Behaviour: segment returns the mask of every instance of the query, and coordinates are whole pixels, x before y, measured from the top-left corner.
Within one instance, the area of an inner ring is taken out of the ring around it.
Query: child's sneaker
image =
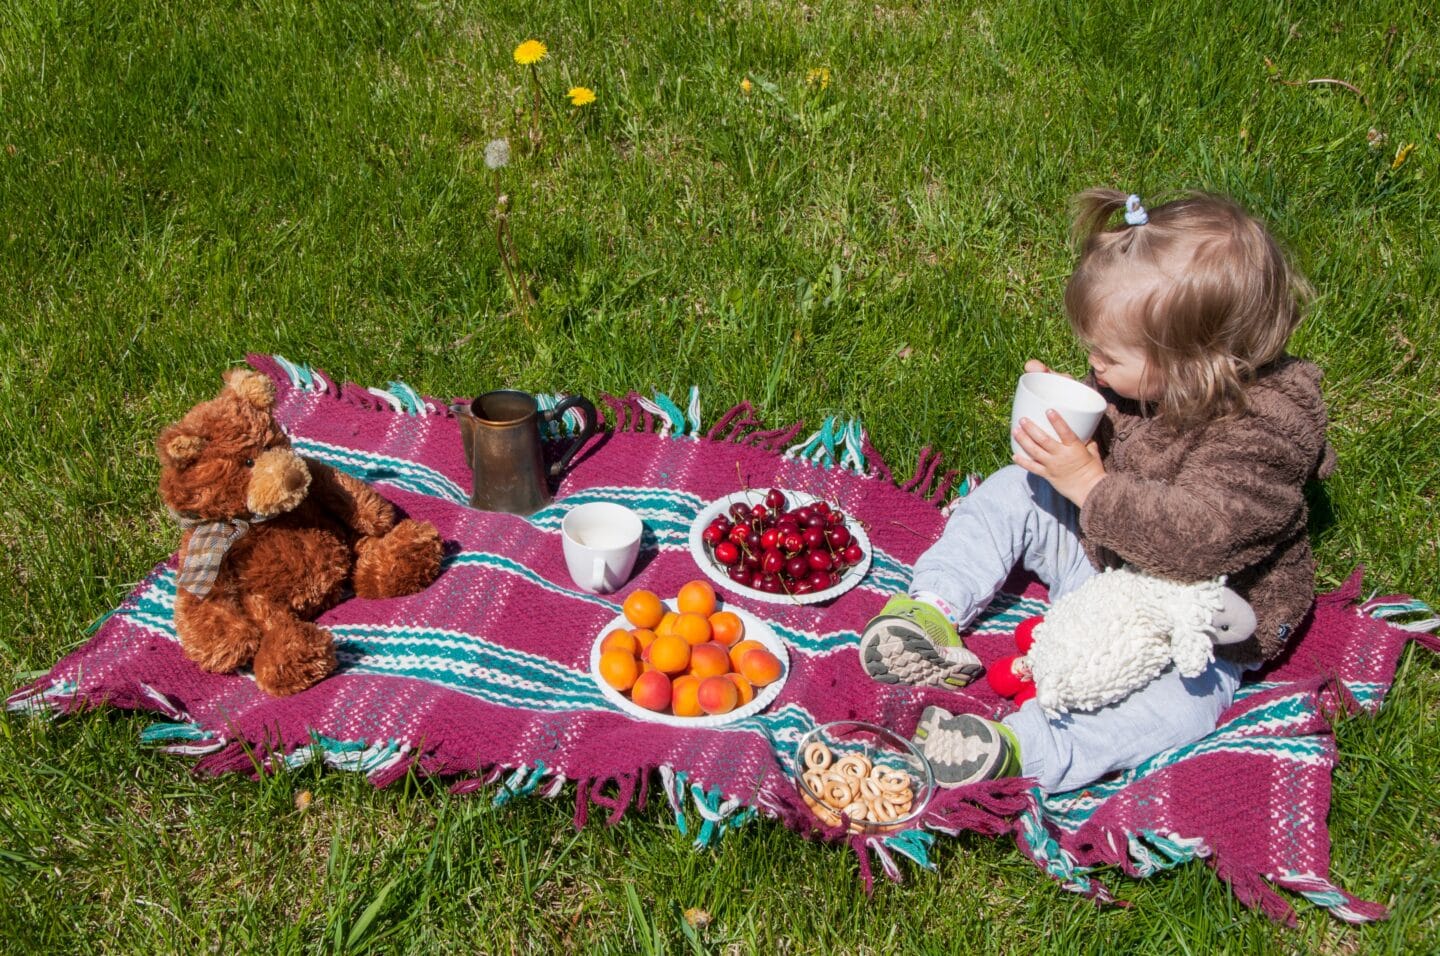
[[[943,788],[954,788],[985,780],[1018,775],[1021,768],[1018,744],[1008,727],[971,714],[953,714],[931,705],[923,713],[912,738],[930,763],[936,784]]]
[[[978,657],[964,647],[955,628],[939,610],[928,604],[900,594],[889,600],[880,613],[867,624],[859,645],[862,667],[875,680],[886,683],[956,688],[964,687],[982,674],[984,669]]]

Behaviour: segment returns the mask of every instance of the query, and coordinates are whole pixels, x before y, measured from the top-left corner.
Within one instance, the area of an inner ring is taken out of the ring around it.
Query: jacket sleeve
[[[1304,484],[1314,469],[1316,455],[1262,417],[1220,422],[1210,428],[1211,437],[1198,443],[1186,458],[1176,479],[1169,482],[1110,472],[1092,490],[1079,514],[1082,533],[1090,542],[1111,551],[1148,573],[1177,580],[1196,580],[1239,571],[1265,559],[1279,542],[1291,537],[1306,518]]]

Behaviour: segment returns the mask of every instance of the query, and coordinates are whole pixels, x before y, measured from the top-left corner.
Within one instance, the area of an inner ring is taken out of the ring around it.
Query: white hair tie
[[[1141,202],[1138,194],[1131,194],[1127,199],[1125,205],[1125,221],[1132,226],[1145,225],[1148,221],[1148,214]]]

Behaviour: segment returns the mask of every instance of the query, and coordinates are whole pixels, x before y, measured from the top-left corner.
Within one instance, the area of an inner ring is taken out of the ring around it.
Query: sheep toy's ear
[[[1177,671],[1184,677],[1196,677],[1214,660],[1213,644],[1209,626],[1192,621],[1176,622],[1170,637],[1170,651]]]

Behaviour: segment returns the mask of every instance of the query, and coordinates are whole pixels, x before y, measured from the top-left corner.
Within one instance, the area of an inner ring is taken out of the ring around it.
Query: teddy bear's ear
[[[270,378],[264,374],[248,369],[234,369],[225,373],[224,379],[227,388],[254,407],[264,410],[273,409],[275,401],[275,387]]]
[[[172,427],[161,434],[157,442],[157,449],[162,463],[169,466],[184,467],[197,459],[205,446],[205,439],[200,436],[184,432]]]

